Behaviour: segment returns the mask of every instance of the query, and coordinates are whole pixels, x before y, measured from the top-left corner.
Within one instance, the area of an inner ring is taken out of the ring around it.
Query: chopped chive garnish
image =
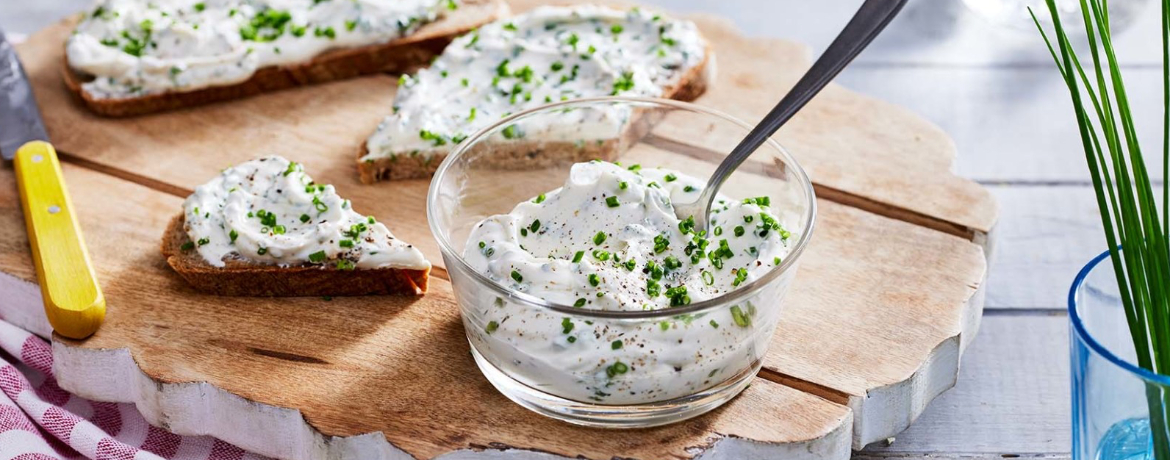
[[[311,218],[310,216],[306,214],[302,214],[300,217],[300,221],[303,223],[307,223]]]
[[[480,241],[478,244],[478,247],[481,249],[485,248],[486,244],[484,241]]]
[[[585,253],[585,251],[577,251],[574,256],[572,260],[573,263],[580,263]]]
[[[595,245],[600,245],[605,242],[605,241],[607,237],[605,233],[601,231],[600,231],[594,236],[593,241]]]
[[[661,321],[659,324],[660,329],[663,331],[667,331],[670,327],[670,323],[666,321]]]
[[[591,286],[596,287],[600,284],[600,280],[599,276],[595,273],[593,273],[588,275],[588,281]]]
[[[344,239],[339,241],[339,246],[347,248],[352,248],[354,245],[354,240]]]
[[[188,251],[195,248],[195,243],[191,242],[192,241],[187,241],[180,246],[181,251]]]
[[[723,232],[723,230],[721,226],[716,226],[714,230],[713,231],[713,235],[716,236],[721,236]]]
[[[317,263],[322,261],[326,259],[327,256],[324,250],[309,254],[309,260],[312,262]]]
[[[579,308],[583,307],[586,303],[587,302],[585,298],[580,298],[575,301],[574,306],[575,307]]]
[[[486,333],[490,334],[494,332],[498,329],[499,325],[498,321],[489,321],[485,328]]]
[[[718,329],[719,325],[714,319],[713,319],[709,321],[709,323],[713,328]]]
[[[678,179],[678,176],[672,173],[668,173],[665,177],[665,181],[668,182],[672,182]]]
[[[620,181],[622,182],[619,182],[619,189],[624,190],[628,188],[628,182],[624,181]]]
[[[607,376],[611,378],[617,375],[624,374],[629,371],[629,367],[624,363],[618,361],[613,364],[607,367],[606,370]]]
[[[623,341],[621,340],[614,340],[611,344],[611,349],[613,350],[617,350],[623,348]]]
[[[575,336],[568,336],[566,340],[570,343],[575,343],[577,339]]]
[[[697,190],[696,187],[689,185],[688,185],[683,188],[683,191],[688,193],[693,192]]]
[[[526,228],[521,228],[520,231],[521,236],[526,237],[528,234],[528,229]]]
[[[285,234],[286,230],[285,226],[281,225],[275,225],[272,229],[273,233],[278,235]]]
[[[544,202],[546,198],[546,194],[539,194],[532,202],[538,204]]]
[[[340,270],[354,270],[356,267],[354,262],[346,259],[338,259],[336,262],[335,267]]]
[[[742,327],[746,327],[750,326],[750,319],[742,310],[738,305],[730,307],[730,310],[733,320],[737,326]]]
[[[608,207],[612,208],[617,207],[620,205],[617,197],[615,196],[608,196],[605,201]]]
[[[197,245],[200,246],[206,245],[210,243],[210,242],[209,238],[204,237],[206,238],[201,238],[197,241]]]
[[[733,286],[737,286],[747,279],[747,270],[744,268],[739,268],[736,272],[736,276],[732,283]]]
[[[657,235],[654,239],[654,250],[657,255],[663,252],[668,248],[669,244],[669,240],[665,236],[661,235]]]
[[[669,256],[664,259],[663,266],[668,270],[674,270],[679,268],[683,265],[675,256]]]
[[[261,248],[258,248],[257,253],[259,255],[265,255],[267,252],[267,248],[263,247],[259,247]]]
[[[630,171],[638,171],[642,168],[640,164],[634,164],[626,168]]]
[[[709,286],[714,284],[714,278],[712,273],[708,271],[703,271],[702,274],[702,278],[705,284]]]
[[[615,35],[622,33],[624,27],[620,24],[615,24],[611,26],[611,33]]]
[[[653,279],[647,279],[647,283],[646,289],[647,295],[653,298],[658,296],[660,292],[660,288],[657,282]]]
[[[571,320],[567,317],[563,318],[561,325],[563,333],[566,334],[570,333],[574,329],[574,325]]]
[[[776,266],[780,265],[782,261],[780,257],[774,257],[773,264]]]
[[[234,243],[236,241],[238,237],[238,232],[234,229],[229,232],[229,234],[230,242]]]
[[[540,229],[540,224],[541,226],[539,219],[533,221],[529,228],[530,232],[535,233]]]
[[[625,268],[629,271],[633,271],[636,267],[636,260],[634,259],[630,259],[624,263]]]
[[[518,283],[523,281],[523,277],[522,276],[517,270],[513,270],[511,273],[511,278],[517,282],[519,282]]]
[[[608,251],[600,250],[594,250],[591,255],[596,259],[600,261],[606,261],[610,259],[610,254]]]
[[[736,226],[734,229],[734,234],[737,238],[738,237],[742,236],[745,232],[745,230],[743,226]]]

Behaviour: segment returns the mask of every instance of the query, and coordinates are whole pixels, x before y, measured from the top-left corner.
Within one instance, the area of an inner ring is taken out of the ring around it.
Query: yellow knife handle
[[[99,286],[64,182],[61,168],[55,149],[48,142],[32,141],[19,148],[15,156],[15,169],[33,257],[48,320],[57,333],[70,338],[81,339],[92,335],[103,322],[106,308],[105,300]]]

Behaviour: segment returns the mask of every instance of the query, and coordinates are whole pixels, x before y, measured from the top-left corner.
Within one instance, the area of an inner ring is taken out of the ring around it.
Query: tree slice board
[[[54,140],[71,164],[66,172],[110,306],[109,321],[98,334],[83,343],[55,338],[59,380],[64,387],[95,399],[136,402],[151,421],[181,433],[211,434],[262,453],[293,458],[426,458],[461,449],[523,449],[590,458],[637,457],[767,458],[798,452],[834,458],[903,430],[937,394],[954,384],[961,351],[977,329],[986,264],[981,247],[995,221],[995,203],[981,187],[949,174],[954,147],[940,130],[899,108],[831,86],[780,135],[816,181],[821,214],[763,371],[747,393],[720,411],[674,427],[622,433],[575,428],[526,413],[494,392],[471,362],[446,281],[434,279],[431,294],[407,304],[399,299],[281,300],[223,299],[195,294],[167,269],[155,247],[166,220],[178,212],[182,196],[226,166],[271,152],[302,162],[317,181],[333,183],[362,212],[375,215],[401,237],[419,246],[433,262],[442,263],[425,222],[426,180],[360,186],[354,166],[356,148],[380,120],[393,97],[394,78],[379,76],[292,90],[232,103],[127,120],[93,118],[72,100],[60,80],[61,44],[70,29],[64,22],[37,34],[19,48]],[[751,121],[761,116],[808,65],[805,49],[789,42],[744,38],[720,18],[694,17],[716,50],[720,77],[700,102]],[[10,171],[4,170],[0,207],[13,210],[0,215],[0,291],[23,293],[0,305],[0,317],[43,332],[38,296]],[[660,162],[718,161],[717,157],[675,154]],[[133,223],[109,218],[131,214]],[[512,2],[521,11],[532,2]]]

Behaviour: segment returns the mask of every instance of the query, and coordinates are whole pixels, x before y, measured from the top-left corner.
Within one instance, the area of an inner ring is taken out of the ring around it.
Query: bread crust
[[[285,267],[255,263],[242,260],[227,260],[225,267],[216,267],[209,264],[194,250],[181,250],[184,244],[191,242],[184,228],[185,217],[181,214],[172,219],[163,235],[161,250],[169,266],[195,289],[220,296],[286,297],[297,296],[331,296],[396,295],[420,295],[426,293],[430,269],[420,270],[388,268],[341,270],[331,266],[309,264]]]
[[[509,14],[508,5],[501,0],[465,0],[458,10],[435,22],[424,26],[415,33],[383,44],[329,51],[303,63],[290,65],[265,67],[257,70],[248,80],[233,85],[213,86],[185,92],[167,92],[131,98],[97,98],[85,91],[81,85],[89,78],[76,72],[64,61],[62,74],[65,85],[83,105],[96,114],[107,117],[129,117],[244,98],[274,91],[380,73],[405,73],[429,64],[456,37],[478,26]]]
[[[537,142],[501,143],[501,151],[505,148],[515,151],[500,155],[501,162],[496,165],[504,169],[535,168],[564,161],[577,162],[599,159],[609,160],[650,130],[636,115],[635,122],[631,124],[640,128],[627,130],[617,141],[606,141],[601,144],[582,146],[566,142]],[[361,182],[368,185],[383,180],[397,180],[427,178],[432,176],[447,155],[449,151],[436,151],[428,158],[403,154],[369,160],[362,160],[368,152],[368,145],[364,141],[358,149],[357,165]],[[707,45],[704,60],[684,74],[677,86],[665,89],[663,98],[691,102],[704,94],[713,78],[715,67],[713,50]]]

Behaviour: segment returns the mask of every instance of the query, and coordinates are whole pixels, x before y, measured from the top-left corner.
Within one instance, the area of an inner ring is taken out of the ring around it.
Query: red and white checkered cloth
[[[105,460],[157,460],[161,459],[202,460],[257,460],[265,458],[210,437],[179,436],[149,425],[132,404],[92,402],[72,395],[58,387],[53,376],[51,346],[43,339],[0,319],[0,460],[63,460],[82,459]]]

